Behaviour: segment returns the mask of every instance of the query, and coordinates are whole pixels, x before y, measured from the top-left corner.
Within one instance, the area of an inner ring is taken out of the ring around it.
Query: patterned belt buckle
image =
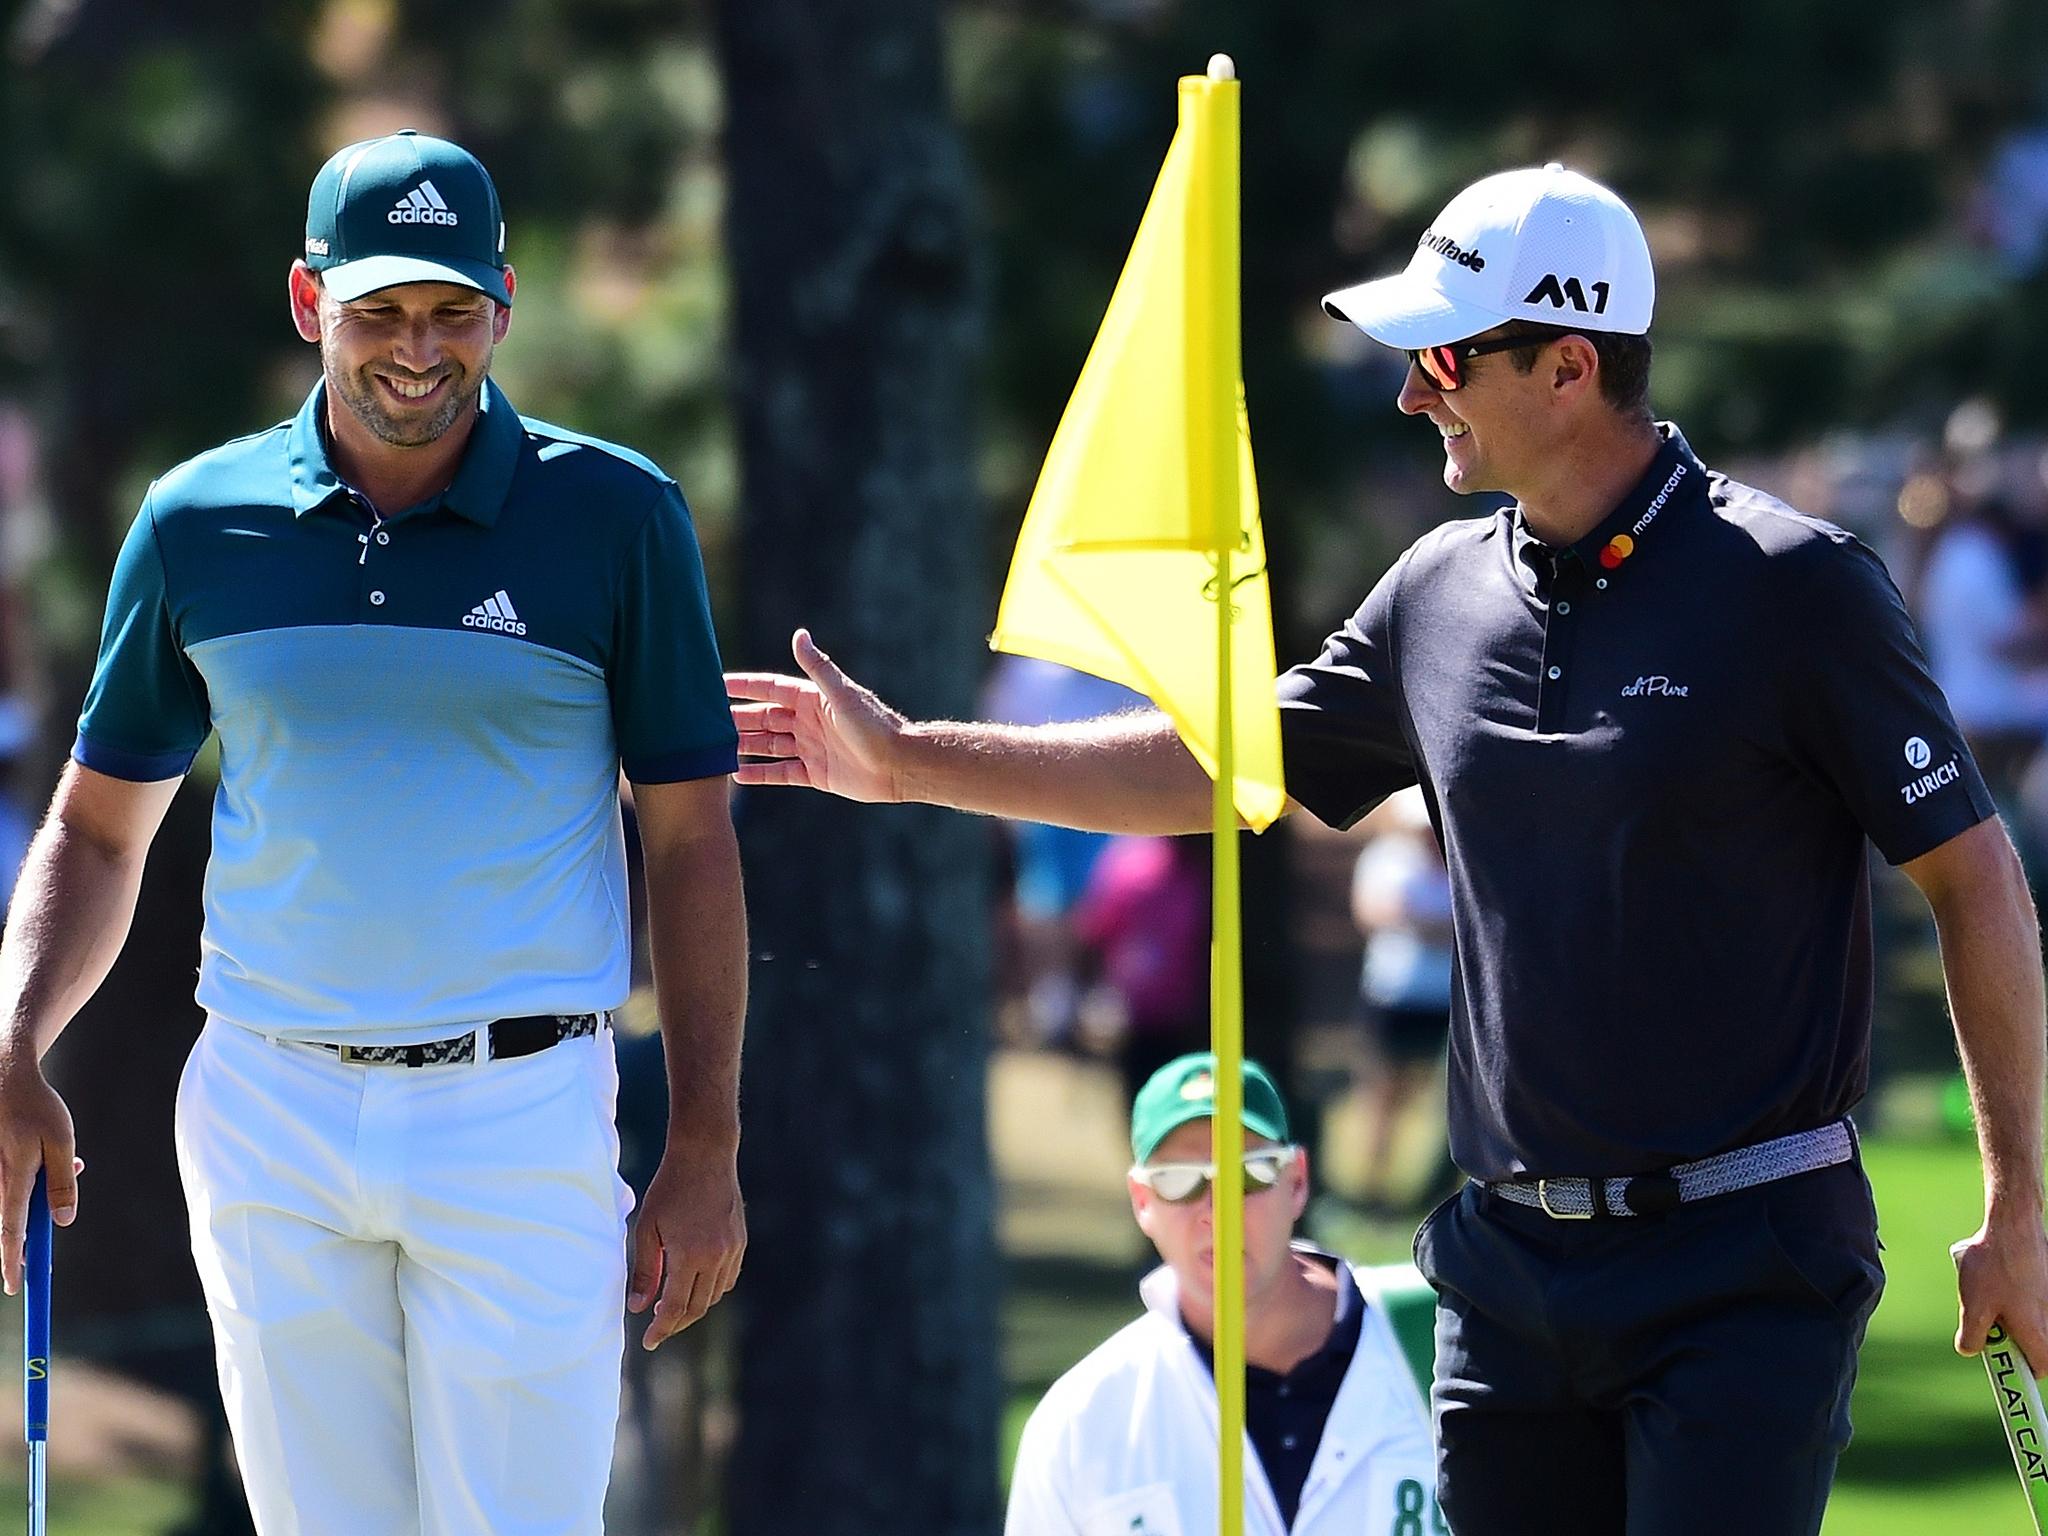
[[[1582,1213],[1565,1212],[1555,1208],[1550,1203],[1548,1197],[1548,1179],[1540,1178],[1536,1181],[1540,1207],[1546,1215],[1556,1220],[1592,1220],[1594,1214],[1591,1209]]]

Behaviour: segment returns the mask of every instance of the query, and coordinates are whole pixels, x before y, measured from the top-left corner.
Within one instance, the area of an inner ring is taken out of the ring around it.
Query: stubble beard
[[[331,357],[323,356],[323,370],[329,386],[358,421],[380,441],[395,447],[419,447],[431,444],[447,433],[477,396],[489,371],[490,355],[486,354],[481,370],[472,378],[458,365],[449,365],[444,396],[430,416],[400,415],[389,407],[368,365],[352,374],[341,369]]]

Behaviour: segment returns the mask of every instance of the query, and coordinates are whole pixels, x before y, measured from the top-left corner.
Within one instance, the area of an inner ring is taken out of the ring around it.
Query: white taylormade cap
[[[1583,175],[1554,164],[1488,176],[1456,195],[1424,234],[1405,272],[1331,293],[1322,300],[1325,310],[1392,348],[1417,349],[1460,341],[1513,319],[1588,331],[1642,334],[1650,327],[1654,298],[1653,262],[1636,215],[1612,191]]]

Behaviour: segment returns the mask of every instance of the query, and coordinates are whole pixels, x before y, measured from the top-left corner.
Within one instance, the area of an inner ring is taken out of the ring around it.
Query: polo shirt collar
[[[1569,547],[1569,552],[1600,574],[1614,575],[1623,569],[1663,532],[1678,522],[1681,513],[1706,500],[1707,471],[1673,422],[1656,423],[1661,446],[1642,476],[1593,530]],[[1528,566],[1531,547],[1558,554],[1532,534],[1518,505],[1512,513],[1514,551],[1518,564]]]
[[[525,438],[517,413],[494,381],[487,379],[480,395],[478,415],[453,481],[437,500],[438,504],[484,527],[496,523],[515,477]],[[294,513],[302,517],[348,489],[331,464],[324,435],[325,379],[317,382],[287,431],[287,449]]]

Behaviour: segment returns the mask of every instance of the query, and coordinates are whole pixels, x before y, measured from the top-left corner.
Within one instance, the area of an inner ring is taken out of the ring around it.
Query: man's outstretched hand
[[[742,762],[735,777],[740,784],[808,786],[862,802],[890,802],[904,799],[895,757],[906,726],[904,718],[847,675],[815,643],[806,629],[796,630],[791,648],[804,677],[772,673],[726,673],[725,680],[739,741]]]

